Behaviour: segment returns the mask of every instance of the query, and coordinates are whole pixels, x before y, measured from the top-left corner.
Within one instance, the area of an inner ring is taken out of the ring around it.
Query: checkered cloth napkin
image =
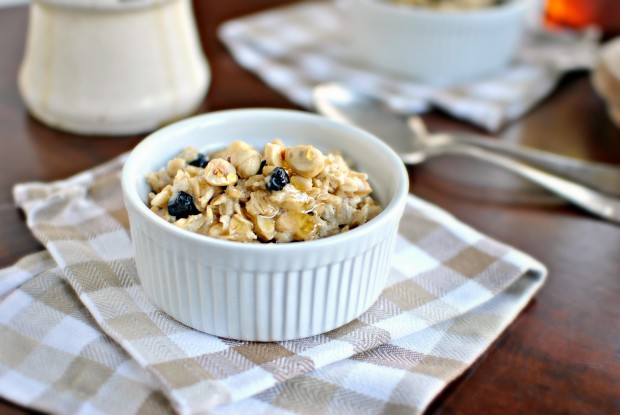
[[[312,108],[312,87],[322,82],[341,82],[381,99],[396,111],[407,114],[424,112],[434,107],[489,130],[497,130],[510,121],[519,118],[550,92],[565,72],[578,69],[591,69],[596,62],[598,34],[593,29],[582,32],[553,32],[533,31],[527,36],[515,61],[506,69],[493,75],[467,83],[449,86],[429,85],[377,72],[356,61],[349,51],[344,38],[346,32],[340,9],[334,3],[310,2],[279,8],[227,22],[220,27],[219,35],[238,63],[259,76],[262,80],[300,106]]]
[[[57,413],[125,413],[162,412],[228,414],[263,413],[317,413],[372,414],[421,412],[450,381],[464,371],[497,337],[538,290],[547,275],[544,266],[522,253],[488,238],[424,201],[410,197],[402,220],[389,283],[381,297],[364,315],[340,329],[305,339],[273,343],[254,343],[219,338],[187,328],[160,311],[145,295],[137,277],[119,181],[124,156],[62,182],[19,184],[14,190],[16,202],[26,212],[28,225],[48,249],[0,272],[0,395],[21,405]]]

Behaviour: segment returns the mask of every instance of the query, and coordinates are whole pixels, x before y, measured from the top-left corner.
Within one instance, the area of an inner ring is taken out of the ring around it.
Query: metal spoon
[[[348,89],[340,84],[323,84],[315,87],[315,103],[318,111],[329,117],[354,124],[374,133],[385,141],[399,153],[403,154],[414,150],[417,145],[404,119],[392,111],[379,100]],[[519,146],[478,135],[463,133],[432,133],[433,137],[441,136],[445,143],[449,142],[473,145],[516,157],[523,161],[603,192],[612,195],[620,196],[620,168],[602,163],[587,162],[539,150]],[[416,116],[411,116],[409,124],[411,128],[412,121],[418,124],[422,121]],[[426,130],[425,137],[432,136]]]
[[[448,154],[456,154],[474,158],[510,171],[541,186],[568,201],[595,215],[620,224],[620,200],[607,196],[582,185],[533,167],[524,163],[505,156],[459,140],[447,134],[429,135],[414,119],[411,124],[417,131],[418,136],[413,139],[411,131],[405,122],[376,99],[355,92],[337,84],[326,84],[315,87],[314,100],[318,112],[330,118],[362,127],[378,136],[399,153],[405,164],[418,164],[431,157]]]
[[[547,171],[564,177],[610,195],[620,196],[620,168],[614,166],[601,163],[583,161],[568,157],[558,155],[544,151],[524,147],[478,135],[466,133],[451,134],[447,133],[432,133],[436,137],[442,136],[444,140],[460,144],[473,145],[514,157]],[[416,135],[423,131],[427,137],[431,135],[426,129],[421,118],[417,116],[411,116],[407,121],[409,126]],[[422,125],[423,130],[419,130]]]

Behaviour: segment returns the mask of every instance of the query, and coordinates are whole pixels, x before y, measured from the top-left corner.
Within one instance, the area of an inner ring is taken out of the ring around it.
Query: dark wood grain
[[[410,169],[411,188],[414,193],[448,210],[459,218],[493,237],[527,252],[549,266],[549,280],[537,297],[482,357],[462,376],[447,388],[428,410],[430,414],[503,414],[548,413],[591,414],[620,412],[620,227],[597,220],[572,207],[560,204],[509,204],[483,198],[464,184],[446,178],[457,166],[448,159],[425,166]],[[28,116],[17,91],[16,77],[23,50],[27,21],[27,8],[18,7],[0,10],[0,266],[7,266],[26,254],[42,248],[25,226],[23,216],[12,204],[11,189],[15,183],[34,180],[47,181],[62,178],[98,164],[132,148],[143,137],[89,138],[71,135],[50,129]],[[555,92],[522,119],[497,134],[498,138],[578,158],[620,164],[620,132],[607,118],[604,105],[594,94],[586,73],[576,73],[565,78]],[[292,104],[236,64],[215,37],[217,26],[224,20],[288,2],[284,0],[230,0],[223,2],[197,0],[195,6],[201,37],[213,71],[213,82],[202,110],[262,106],[294,108]],[[473,131],[478,130],[437,111],[424,116],[431,128]],[[0,414],[20,414],[28,411],[5,401],[0,401]],[[459,175],[467,176],[468,171],[459,171]]]

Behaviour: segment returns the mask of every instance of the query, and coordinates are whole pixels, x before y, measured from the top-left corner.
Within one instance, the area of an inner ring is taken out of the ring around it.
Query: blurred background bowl
[[[350,24],[349,40],[353,53],[362,61],[382,71],[431,83],[452,83],[483,76],[501,69],[513,58],[521,40],[530,8],[530,0],[511,0],[501,4],[485,8],[462,10],[439,10],[391,3],[387,0],[346,0],[344,4],[345,14]]]
[[[606,103],[609,115],[612,121],[620,128],[620,36],[604,44],[601,48],[597,64],[591,75],[592,82],[595,89],[599,95]]]

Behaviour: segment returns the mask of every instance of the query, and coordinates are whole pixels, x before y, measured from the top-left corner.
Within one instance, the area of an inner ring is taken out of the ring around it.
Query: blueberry
[[[209,158],[202,153],[199,153],[196,158],[195,160],[189,162],[188,164],[192,166],[203,168],[208,164],[209,160]]]
[[[263,170],[263,169],[266,165],[267,164],[266,160],[262,160],[258,171],[257,174],[262,174]]]
[[[195,207],[194,202],[194,198],[189,194],[185,192],[181,191],[176,195],[171,198],[168,203],[168,213],[172,216],[176,217],[176,219],[186,218],[191,215],[195,215],[201,212]]]
[[[266,186],[268,190],[274,191],[278,191],[283,189],[285,185],[290,182],[289,177],[287,173],[283,168],[279,167],[275,167],[273,171],[271,172],[267,178],[267,184]]]

